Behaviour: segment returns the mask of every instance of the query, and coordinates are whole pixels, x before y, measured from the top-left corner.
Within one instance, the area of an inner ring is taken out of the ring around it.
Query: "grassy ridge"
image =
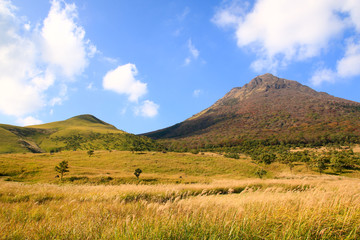
[[[250,180],[224,182],[202,185],[156,185],[152,186],[136,185],[106,186],[80,186],[68,185],[62,186],[45,184],[25,185],[18,183],[0,182],[0,237],[4,239],[178,239],[360,239],[360,199],[358,195],[360,191],[360,180],[337,180],[327,177],[310,180]],[[217,195],[207,194],[208,190],[221,187],[243,187],[244,190],[237,194]],[[181,195],[183,191],[200,191],[204,193],[193,197]],[[158,202],[159,197],[171,193],[173,197]],[[154,198],[136,198],[143,195],[154,196]]]
[[[159,144],[148,138],[129,134],[91,115],[81,115],[66,120],[44,124],[26,127],[22,127],[0,124],[0,153],[46,152],[65,150],[90,149],[106,149],[129,150],[133,147],[143,147],[153,149],[157,148]]]

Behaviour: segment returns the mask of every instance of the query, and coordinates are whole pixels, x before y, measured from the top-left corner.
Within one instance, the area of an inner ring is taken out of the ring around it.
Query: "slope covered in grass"
[[[39,125],[29,126],[29,128],[50,129],[48,130],[56,131],[56,135],[60,136],[61,135],[66,135],[73,131],[78,132],[85,132],[114,133],[125,133],[114,126],[103,121],[99,119],[94,116],[86,114],[87,115],[82,115],[76,116],[66,120],[62,121],[53,122]]]
[[[3,172],[0,175],[11,181],[38,182],[59,182],[53,177],[58,174],[54,171],[55,165],[64,160],[69,162],[70,172],[65,175],[65,181],[76,183],[93,183],[97,184],[105,183],[114,184],[138,182],[133,174],[136,168],[140,168],[143,172],[140,177],[141,182],[152,184],[154,183],[183,182],[208,182],[215,178],[238,179],[252,177],[257,177],[254,173],[259,167],[246,157],[239,159],[226,158],[220,155],[216,155],[180,153],[143,152],[133,153],[129,151],[96,151],[90,158],[86,151],[68,151],[52,154],[47,153],[39,154],[12,154],[0,155],[0,168]],[[272,175],[270,169],[268,176]]]
[[[145,150],[150,149],[154,149],[158,147],[154,141],[146,137],[137,136],[125,132],[91,115],[81,115],[66,120],[27,127],[20,127],[8,125],[0,125],[0,153],[42,152],[59,151],[63,150],[92,149],[105,149],[130,150],[136,148]]]
[[[19,140],[18,136],[13,133],[9,131],[4,128],[0,127],[0,137],[1,135],[0,142],[0,152],[3,153],[22,152],[26,152],[26,151],[20,143]]]
[[[64,181],[67,183],[84,184],[82,183],[97,184],[111,184],[134,183],[151,184],[174,183],[192,183],[201,182],[208,183],[218,179],[232,179],[259,178],[256,173],[259,169],[263,169],[267,172],[262,178],[282,178],[287,177],[296,178],[316,176],[320,175],[315,168],[308,168],[303,162],[295,162],[291,171],[286,164],[278,163],[273,163],[269,165],[258,163],[245,156],[241,156],[240,159],[228,158],[218,154],[208,153],[201,154],[179,153],[144,152],[133,153],[129,151],[95,151],[93,155],[89,157],[86,151],[67,151],[53,154],[46,153],[38,154],[26,153],[28,154],[8,154],[0,155],[0,178],[10,181],[53,183],[59,183],[59,179],[54,178],[57,174],[53,168],[62,161],[68,161],[70,167],[69,172],[65,174]],[[360,177],[358,170],[345,170],[340,174],[336,173],[339,176]],[[134,175],[134,169],[140,168],[142,171],[139,182]],[[323,174],[335,174],[332,169],[328,169]]]

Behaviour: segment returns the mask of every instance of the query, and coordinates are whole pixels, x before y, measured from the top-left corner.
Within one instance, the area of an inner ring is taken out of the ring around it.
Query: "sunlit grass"
[[[215,181],[210,184],[125,185],[113,186],[56,185],[48,184],[26,184],[10,182],[0,182],[0,236],[4,239],[138,239],[360,239],[360,181],[330,177],[314,177],[310,179],[284,180],[249,180]]]
[[[341,176],[320,174],[307,169],[303,163],[297,163],[292,172],[285,164],[257,165],[244,155],[237,159],[227,158],[218,154],[205,153],[201,154],[148,152],[143,153],[96,151],[90,158],[85,151],[34,154],[12,154],[0,155],[0,239],[360,239],[360,180]],[[64,182],[53,176],[57,174],[53,168],[63,160],[69,161],[70,172],[66,173]],[[258,179],[254,173],[260,167],[266,169],[267,173],[264,179]],[[143,172],[138,181],[133,173],[136,168],[141,168]]]
[[[168,153],[154,152],[134,153],[123,151],[95,151],[94,155],[89,157],[85,151],[70,151],[52,154],[48,153],[38,154],[12,154],[0,155],[0,175],[12,181],[39,182],[60,182],[54,177],[58,174],[53,170],[55,166],[64,160],[69,162],[70,172],[65,175],[65,182],[72,180],[73,183],[95,183],[106,184],[134,183],[138,182],[133,174],[135,169],[139,168],[143,171],[140,177],[141,183],[179,183],[210,182],[214,179],[242,179],[251,177],[255,177],[254,173],[259,167],[249,159],[243,156],[241,159],[226,158],[220,155],[216,155],[180,153]],[[269,177],[273,172],[269,170]]]

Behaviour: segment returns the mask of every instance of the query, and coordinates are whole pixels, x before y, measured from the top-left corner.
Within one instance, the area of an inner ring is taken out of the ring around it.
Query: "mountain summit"
[[[296,81],[280,78],[268,73],[256,77],[242,87],[235,87],[223,97],[210,107],[182,122],[168,128],[145,134],[147,136],[157,139],[185,139],[189,144],[200,145],[209,144],[214,145],[240,142],[246,140],[274,140],[286,142],[300,142],[309,143],[323,141],[336,141],[340,139],[358,138],[360,134],[360,103],[338,98],[322,92],[318,92]]]

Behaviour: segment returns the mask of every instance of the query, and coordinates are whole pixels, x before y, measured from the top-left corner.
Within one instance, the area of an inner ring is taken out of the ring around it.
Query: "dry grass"
[[[163,153],[155,152],[133,153],[125,151],[95,151],[94,155],[89,157],[85,151],[71,151],[52,154],[47,153],[39,154],[0,154],[0,175],[13,181],[52,183],[58,182],[58,179],[53,178],[58,174],[54,171],[54,166],[65,160],[69,162],[70,170],[64,177],[68,179],[72,177],[80,179],[85,178],[91,179],[85,182],[97,182],[104,183],[100,181],[110,176],[113,180],[114,184],[129,183],[133,183],[137,182],[133,173],[136,168],[141,168],[143,172],[140,177],[140,179],[149,183],[177,183],[209,182],[215,179],[242,179],[256,176],[254,173],[258,166],[245,157],[238,159],[226,158],[220,155],[179,153]],[[74,181],[81,184],[85,181]],[[272,171],[268,171],[270,175]]]
[[[251,180],[215,181],[211,184],[143,185],[99,186],[36,184],[27,184],[8,182],[0,182],[0,238],[5,239],[202,239],[360,239],[360,181],[356,179],[325,177],[311,177],[302,179],[282,180]]]

